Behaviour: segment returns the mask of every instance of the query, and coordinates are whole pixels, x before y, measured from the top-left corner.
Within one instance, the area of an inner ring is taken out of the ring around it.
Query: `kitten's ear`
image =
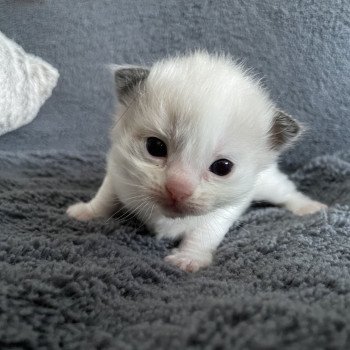
[[[145,80],[149,74],[149,69],[141,67],[125,66],[113,66],[114,74],[114,79],[115,81],[117,94],[121,103],[126,104],[127,102],[136,90]]]
[[[299,136],[302,130],[301,125],[294,119],[282,111],[276,110],[272,123],[270,130],[270,140],[272,149],[278,151],[289,145],[292,142]]]

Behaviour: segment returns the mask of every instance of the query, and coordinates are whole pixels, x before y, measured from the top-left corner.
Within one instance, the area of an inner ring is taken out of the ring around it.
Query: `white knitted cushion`
[[[42,105],[51,94],[53,89],[56,85],[59,75],[58,71],[48,63],[37,57],[27,53],[18,45],[0,32],[0,135],[13,130],[30,122],[34,119]]]

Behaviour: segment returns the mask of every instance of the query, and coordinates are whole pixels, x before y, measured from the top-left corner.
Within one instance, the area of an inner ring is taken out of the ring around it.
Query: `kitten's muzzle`
[[[190,196],[185,196],[181,197],[181,200],[177,199],[180,197],[175,198],[169,195],[165,194],[160,198],[158,202],[164,211],[166,216],[173,217],[173,218],[178,217],[183,217],[191,215],[203,215],[206,211],[207,213],[207,209],[194,203],[190,201]]]
[[[204,212],[201,208],[188,204],[171,203],[167,202],[167,203],[160,204],[163,209],[164,213],[165,216],[175,218],[181,217],[192,216],[203,215]]]
[[[189,186],[186,184],[174,182],[167,182],[166,186],[165,184],[165,189],[170,200],[175,203],[180,203],[187,199],[188,198],[193,194],[193,189]]]
[[[199,215],[203,214],[204,208],[191,202],[191,198],[195,191],[197,185],[190,176],[187,175],[186,172],[177,172],[175,173],[169,174],[164,185],[164,188],[156,195],[157,201],[160,206],[163,210],[165,215],[171,217],[182,217],[190,215]]]

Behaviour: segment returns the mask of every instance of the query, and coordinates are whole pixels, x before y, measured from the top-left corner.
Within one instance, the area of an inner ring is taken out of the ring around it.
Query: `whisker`
[[[121,221],[125,220],[129,218],[137,213],[139,209],[140,208],[146,204],[148,203],[145,201],[142,202],[135,208],[127,210],[130,212],[125,214],[127,215],[124,215],[120,218],[118,219]]]
[[[121,206],[121,208],[120,208],[109,217],[105,222],[105,224],[112,218],[120,212],[126,209],[125,206]],[[148,198],[136,197],[132,200],[131,200],[129,204],[136,202],[141,199],[145,199],[145,200]]]
[[[138,208],[135,212],[135,216],[140,220],[141,224],[137,229],[138,229],[143,226],[145,222],[144,222],[143,218],[145,213],[144,214],[144,209],[146,209],[148,204],[144,202],[141,207]]]
[[[153,204],[151,208],[150,213],[147,218],[147,219],[144,220],[144,223],[147,224],[148,220],[152,217],[153,211],[155,207],[155,204]]]

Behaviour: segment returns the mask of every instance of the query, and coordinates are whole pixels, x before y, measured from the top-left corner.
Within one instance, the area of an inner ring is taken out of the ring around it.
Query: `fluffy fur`
[[[166,257],[167,261],[187,271],[195,271],[210,264],[214,252],[231,225],[254,200],[265,200],[277,205],[282,205],[299,215],[309,214],[324,208],[323,204],[312,200],[297,191],[293,183],[277,168],[277,158],[280,152],[298,136],[299,128],[296,121],[277,109],[262,86],[240,66],[228,58],[199,52],[193,54],[164,60],[157,63],[149,70],[141,67],[119,67],[115,73],[117,90],[121,104],[118,112],[116,125],[112,131],[112,146],[108,155],[107,173],[102,185],[94,198],[88,203],[78,203],[68,208],[68,215],[81,220],[87,220],[99,217],[108,217],[118,210],[120,204],[139,216],[151,230],[161,237],[182,238],[180,246]],[[155,137],[165,143],[167,150],[167,157],[154,157],[147,150],[146,144],[149,137]],[[227,159],[234,164],[231,172],[224,176],[219,176],[210,171],[210,167],[217,159]]]

